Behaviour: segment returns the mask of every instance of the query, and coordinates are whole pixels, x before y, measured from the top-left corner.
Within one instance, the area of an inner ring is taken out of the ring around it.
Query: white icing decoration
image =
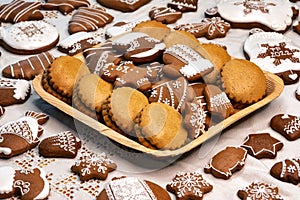
[[[222,92],[216,95],[211,98],[210,99],[210,103],[212,108],[217,108],[221,106],[225,106],[223,107],[227,108],[231,105],[230,102],[230,101],[227,96],[225,92]]]
[[[0,154],[3,153],[5,155],[10,155],[12,153],[12,149],[5,147],[0,147]]]
[[[187,173],[183,172],[178,172],[175,177],[168,185],[172,186],[170,187],[175,187],[178,189],[177,192],[177,196],[180,198],[184,197],[187,194],[185,193],[190,193],[200,198],[201,197],[203,197],[203,188],[211,185],[205,181],[200,173],[198,172]]]
[[[251,23],[256,22],[264,25],[270,28],[275,31],[282,31],[286,29],[292,23],[292,19],[293,13],[289,0],[221,0],[217,5],[218,11],[222,18],[228,21],[238,23]],[[245,7],[244,4],[252,5],[250,9]]]
[[[293,80],[296,80],[298,77],[298,75],[296,74],[289,74],[288,77]]]
[[[284,114],[284,116],[283,114],[281,118],[284,119],[288,119],[289,117],[289,115],[288,114]]]
[[[142,52],[137,54],[132,55],[131,57],[136,58],[141,58],[150,56],[155,54],[160,51],[165,49],[165,47],[166,47],[164,43],[158,43],[160,44],[155,44],[155,46],[151,49],[147,51]]]
[[[119,26],[112,26],[107,28],[105,32],[105,34],[109,36],[110,37],[115,37],[123,34],[126,33],[130,32],[135,26],[141,22],[143,21],[139,20],[138,21],[126,23],[126,24]]]
[[[285,48],[296,51],[300,50],[300,47],[294,46],[290,38],[287,37],[282,34],[273,32],[259,32],[252,35],[247,38],[244,44],[244,51],[250,56],[250,61],[255,63],[257,65],[262,69],[269,72],[274,73],[278,73],[286,71],[295,70],[300,70],[300,61],[297,61],[297,59],[300,59],[300,52],[293,52],[293,55],[289,58],[293,58],[293,62],[289,59],[279,59],[280,63],[273,58],[267,56],[263,58],[259,58],[258,55],[261,54],[266,53],[267,48],[261,45],[267,44],[272,47],[273,46],[280,46],[280,43],[285,44]],[[277,49],[274,48],[270,51],[274,51],[272,53],[280,53],[282,54],[286,52],[279,51],[277,52]]]
[[[173,0],[168,4],[171,4],[178,7],[180,9],[182,9],[184,7],[195,9],[197,8],[196,4],[192,4],[194,3],[194,0],[182,0],[184,1],[178,0]]]
[[[208,60],[204,58],[198,53],[194,50],[188,46],[180,44],[179,44],[169,47],[171,48],[166,49],[165,53],[173,56],[186,64],[180,69],[180,71],[185,77],[189,78],[208,69],[213,67],[213,64]]]
[[[136,3],[140,1],[138,0],[120,0],[120,2],[130,5],[134,5]]]
[[[11,26],[5,29],[5,33],[3,38],[2,39],[5,43],[11,47],[16,49],[27,50],[34,50],[48,45],[55,42],[58,38],[59,34],[55,27],[43,21],[24,21],[26,22],[21,22],[14,24]]]
[[[22,196],[26,194],[30,191],[30,182],[25,182],[22,180],[17,180],[15,181],[13,186],[17,188],[19,188],[20,191]]]
[[[127,199],[150,200],[157,200],[156,196],[154,194],[147,184],[143,181],[133,177],[125,177],[127,178],[123,178],[111,181],[109,183],[105,188],[105,190],[107,194],[109,200],[123,200]]]
[[[296,90],[296,94],[299,95],[300,95],[300,84],[299,84]]]
[[[67,132],[62,132],[57,135],[52,137],[54,146],[58,146],[65,151],[69,152],[73,154],[76,154],[75,149],[76,151],[75,144],[76,146],[76,142],[80,142],[79,138],[75,137],[70,131],[65,131]]]
[[[131,32],[129,33],[128,33],[118,38],[112,42],[112,45],[125,45],[123,46],[127,45],[131,44],[131,43],[139,38],[146,37],[150,37],[147,34],[139,32]]]
[[[83,40],[85,40],[93,37],[92,33],[88,32],[85,32],[81,31],[83,32],[78,32],[71,35],[60,42],[59,45],[60,46],[63,48],[67,48],[65,49],[72,47],[72,45]]]
[[[2,78],[0,78],[0,88],[10,88],[14,89],[14,93],[13,97],[16,99],[20,99],[24,100],[28,94],[30,87],[31,87],[29,82],[25,80],[13,80]]]
[[[15,121],[9,122],[5,124],[0,127],[0,133],[3,134],[14,134],[19,136],[26,140],[29,144],[31,144],[37,142],[38,140],[39,125],[36,119],[26,116]]]
[[[258,181],[256,181],[251,184],[251,185],[241,189],[247,193],[247,199],[258,199],[265,200],[272,199],[276,199],[278,200],[283,198],[277,193],[278,190],[276,186],[272,184],[265,184]]]
[[[12,167],[8,166],[0,166],[0,172],[1,176],[0,183],[0,194],[3,194],[12,192],[13,188],[15,174],[15,170]]]
[[[300,119],[299,117],[295,117],[295,118],[287,123],[284,127],[284,132],[287,134],[293,134],[295,132],[300,130]]]
[[[191,109],[192,115],[190,121],[189,121],[192,126],[196,128],[195,130],[195,134],[194,138],[198,138],[199,136],[205,132],[205,125],[206,121],[205,120],[207,115],[207,111],[204,110],[204,105],[205,107],[206,103],[203,103],[201,99],[202,99],[205,97],[203,96],[199,97],[196,97],[197,99],[196,103],[191,103]]]

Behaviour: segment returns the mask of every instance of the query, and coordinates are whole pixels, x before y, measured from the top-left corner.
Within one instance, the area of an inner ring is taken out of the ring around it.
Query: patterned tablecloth
[[[46,158],[39,156],[38,149],[35,148],[19,156],[6,160],[0,160],[0,165],[9,165],[17,169],[21,168],[40,167],[46,171],[51,188],[49,199],[94,199],[104,187],[108,181],[114,177],[127,176],[132,176],[151,181],[165,187],[172,179],[178,171],[192,172],[199,170],[207,181],[213,185],[213,190],[205,195],[204,199],[239,199],[236,192],[256,180],[274,184],[278,186],[280,195],[285,199],[300,199],[300,190],[299,186],[277,180],[270,175],[269,170],[276,162],[289,158],[300,156],[300,139],[293,141],[289,141],[279,134],[271,129],[269,123],[273,116],[280,113],[286,113],[300,116],[300,102],[293,96],[299,84],[293,84],[285,87],[281,95],[271,103],[239,121],[192,151],[180,157],[169,160],[156,160],[139,153],[128,151],[80,122],[73,119],[40,98],[33,89],[29,100],[23,104],[8,106],[5,113],[0,119],[0,125],[23,116],[25,112],[31,110],[48,114],[51,119],[43,126],[45,130],[43,134],[42,139],[50,135],[69,130],[77,134],[84,144],[79,153],[78,157],[83,153],[100,153],[104,152],[117,163],[117,169],[109,174],[107,180],[93,180],[81,182],[78,176],[70,172],[70,167],[75,163],[76,159],[58,159]],[[283,142],[284,146],[275,159],[256,159],[248,155],[244,168],[236,173],[228,180],[218,179],[209,174],[205,174],[203,170],[213,155],[228,145],[240,146],[249,133],[267,132]],[[228,51],[233,57],[244,58],[243,49],[243,43],[249,34],[249,30],[231,29],[225,38],[215,39],[210,41],[203,38],[198,39],[203,42],[211,42],[226,45]],[[103,36],[105,28],[110,26],[119,21],[131,22],[137,20],[147,20],[149,11],[154,6],[165,6],[170,0],[154,0],[133,13],[123,13],[107,8],[107,12],[115,16],[114,21],[103,29],[99,29],[97,33]],[[57,11],[42,11],[45,16],[44,20],[55,25],[60,34],[60,41],[69,35],[67,28],[68,22],[74,12],[67,15],[63,15]],[[199,0],[197,12],[184,13],[181,19],[169,26],[190,22],[199,22],[204,16],[205,9],[215,6],[217,0]],[[0,61],[0,69],[7,65],[26,57],[9,53],[0,47],[1,54]],[[284,34],[293,40],[300,47],[299,35],[291,30]],[[52,48],[51,52],[56,56],[63,54]],[[92,4],[97,4],[94,0],[90,0]],[[3,22],[2,26],[10,26]],[[4,3],[10,0],[0,0]],[[170,194],[174,200],[174,194]]]

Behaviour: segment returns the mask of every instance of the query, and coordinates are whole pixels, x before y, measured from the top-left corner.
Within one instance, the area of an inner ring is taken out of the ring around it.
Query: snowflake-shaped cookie
[[[239,190],[238,193],[237,193],[240,198],[245,199],[268,200],[269,199],[279,200],[283,199],[278,193],[278,187],[272,184],[267,184],[262,182],[256,181],[254,182],[253,182],[248,186],[244,188]]]
[[[204,180],[202,176],[199,172],[195,171],[197,172],[178,172],[171,182],[167,184],[167,190],[175,194],[177,199],[177,200],[190,199],[202,199],[204,194],[211,191],[213,188],[213,186]]]
[[[75,163],[71,168],[72,171],[78,174],[79,174],[81,180],[84,181],[94,178],[105,180],[106,179],[109,172],[113,171],[117,167],[114,161],[110,160],[105,153],[98,154],[92,153],[86,153],[81,156]]]

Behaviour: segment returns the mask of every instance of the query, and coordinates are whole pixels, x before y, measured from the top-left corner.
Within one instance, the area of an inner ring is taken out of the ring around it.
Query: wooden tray
[[[156,157],[171,157],[180,155],[189,151],[195,148],[207,140],[219,133],[224,129],[241,119],[247,115],[264,106],[272,101],[278,97],[281,93],[284,87],[283,81],[277,76],[268,72],[264,72],[267,80],[267,96],[260,101],[246,108],[227,118],[221,122],[212,127],[201,136],[180,148],[175,150],[153,150],[148,148],[120,134],[109,128],[103,124],[92,118],[84,114],[76,109],[53,96],[45,91],[41,84],[41,75],[38,76],[32,81],[34,89],[39,96],[44,100],[55,107],[92,128],[96,130],[103,135],[125,146],[136,150],[145,153],[152,155]]]

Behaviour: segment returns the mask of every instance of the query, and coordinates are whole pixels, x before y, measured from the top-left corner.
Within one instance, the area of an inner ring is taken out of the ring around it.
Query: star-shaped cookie
[[[246,149],[248,153],[249,154],[258,159],[265,158],[275,158],[277,155],[277,151],[278,151],[283,148],[283,143],[277,139],[273,137],[268,133],[259,133],[255,134],[249,134],[246,139],[244,143],[243,142],[242,147]]]
[[[198,172],[194,172],[178,172],[171,182],[166,185],[168,191],[174,193],[176,196],[177,200],[192,199],[202,199],[205,193],[206,193],[210,192],[213,188],[213,186],[203,179],[202,175]]]
[[[116,165],[113,161],[109,159],[105,153],[98,154],[92,153],[85,153],[79,158],[71,168],[71,171],[80,175],[80,180],[85,181],[86,181],[93,178],[104,180],[107,178],[109,172],[115,170],[117,166]]]

